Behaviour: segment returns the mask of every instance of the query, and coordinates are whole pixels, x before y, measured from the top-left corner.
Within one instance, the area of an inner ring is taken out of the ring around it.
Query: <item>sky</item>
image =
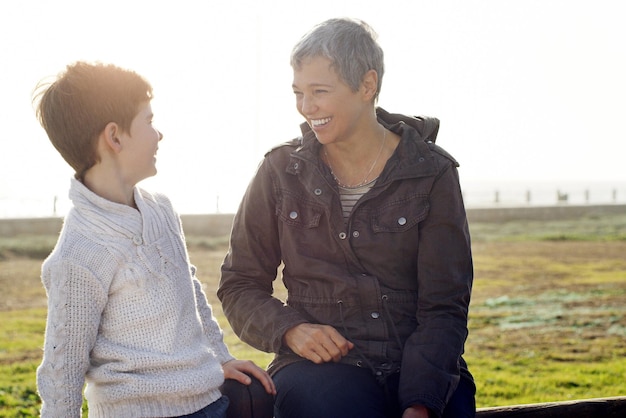
[[[0,127],[0,207],[0,217],[50,213],[54,196],[58,196],[57,212],[64,213],[71,170],[50,144],[34,115],[32,92],[38,82],[60,73],[67,64],[80,60],[107,62],[133,69],[148,79],[154,87],[154,123],[165,135],[158,152],[158,175],[141,183],[143,187],[168,193],[181,213],[233,212],[266,150],[298,135],[302,117],[297,113],[291,86],[293,72],[288,62],[292,46],[314,25],[334,16],[363,19],[375,29],[385,53],[385,74],[378,104],[390,112],[439,117],[441,124],[437,142],[459,161],[462,185],[509,183],[538,184],[613,182],[626,185],[626,123],[626,46],[626,8],[621,0],[429,0],[322,0],[314,2],[257,0],[155,2],[146,0],[110,0],[106,2],[81,0],[25,0],[0,4]]]

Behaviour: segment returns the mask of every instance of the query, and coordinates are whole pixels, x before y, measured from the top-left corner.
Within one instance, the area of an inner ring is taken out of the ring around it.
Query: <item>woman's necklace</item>
[[[334,179],[340,187],[347,188],[358,188],[363,186],[368,183],[368,179],[377,163],[383,151],[386,140],[386,134],[387,130],[384,129],[383,139],[381,142],[381,146],[376,157],[372,163],[370,167],[365,176],[361,182],[355,185],[350,185],[342,183],[339,179],[335,174],[331,163],[325,147],[324,148],[324,155],[327,163],[329,167],[331,173]],[[376,179],[372,179],[372,181]]]

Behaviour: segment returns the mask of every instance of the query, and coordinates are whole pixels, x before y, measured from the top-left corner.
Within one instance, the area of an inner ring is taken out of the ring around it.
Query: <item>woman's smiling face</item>
[[[293,89],[296,99],[297,110],[305,119],[316,135],[318,140],[324,144],[350,138],[363,111],[370,102],[363,99],[361,89],[355,92],[342,80],[332,66],[330,60],[321,56],[316,56],[303,61],[299,68],[294,70]]]

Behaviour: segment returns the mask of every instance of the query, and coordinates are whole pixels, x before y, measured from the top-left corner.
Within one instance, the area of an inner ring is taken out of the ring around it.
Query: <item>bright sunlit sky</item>
[[[301,118],[295,111],[289,54],[296,41],[315,24],[332,17],[355,17],[369,22],[377,32],[387,61],[379,105],[390,111],[435,116],[441,120],[438,143],[459,159],[462,182],[495,181],[626,181],[626,76],[626,8],[622,1],[584,0],[450,0],[436,1],[402,0],[240,1],[144,1],[26,0],[0,4],[0,127],[0,204],[12,198],[49,200],[55,195],[65,199],[72,171],[51,146],[34,115],[30,94],[38,81],[61,72],[68,63],[78,60],[109,62],[132,69],[146,77],[154,87],[155,124],[164,134],[156,163],[160,174],[142,184],[147,188],[168,193],[181,213],[215,212],[219,202],[221,211],[233,211],[266,149],[298,135]]]

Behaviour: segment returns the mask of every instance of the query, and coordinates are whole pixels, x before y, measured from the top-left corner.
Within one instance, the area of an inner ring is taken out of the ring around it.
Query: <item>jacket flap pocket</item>
[[[386,205],[373,213],[371,219],[372,229],[375,233],[388,232],[402,232],[410,229],[427,217],[429,210],[429,204],[426,196],[417,196],[407,200],[399,201]]]
[[[314,205],[310,202],[301,199],[297,199],[293,196],[288,195],[284,195],[277,208],[277,215],[281,221],[290,226],[305,229],[319,227],[320,220],[324,211],[321,207]]]

